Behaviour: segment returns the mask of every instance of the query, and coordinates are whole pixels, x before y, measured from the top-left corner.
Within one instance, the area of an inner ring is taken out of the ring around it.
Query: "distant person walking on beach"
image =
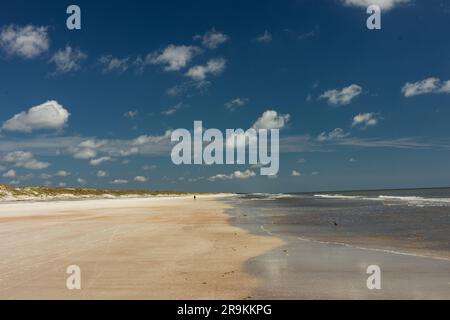
[[[194,200],[196,200],[196,195],[194,195]]]

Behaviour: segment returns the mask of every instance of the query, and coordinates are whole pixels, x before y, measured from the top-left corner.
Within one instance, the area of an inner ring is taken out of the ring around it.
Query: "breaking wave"
[[[380,195],[376,197],[352,196],[337,194],[319,194],[314,196],[318,198],[331,199],[354,200],[378,201],[393,202],[397,202],[406,203],[410,205],[421,206],[450,206],[450,198],[428,198],[413,196],[396,196]]]

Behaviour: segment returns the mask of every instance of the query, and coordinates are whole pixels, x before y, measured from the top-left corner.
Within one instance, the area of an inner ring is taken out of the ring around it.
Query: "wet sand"
[[[409,300],[424,299],[431,300],[450,299],[450,261],[438,258],[418,256],[397,251],[393,252],[370,248],[356,247],[340,244],[297,238],[285,239],[287,245],[255,258],[251,258],[247,263],[247,270],[252,273],[257,274],[264,280],[253,295],[256,299],[380,299],[396,300],[403,299]],[[367,285],[367,267],[377,265],[381,271],[381,290],[368,290]]]
[[[249,299],[256,288],[260,285],[258,279],[244,270],[246,261],[283,244],[279,239],[253,235],[242,229],[228,224],[227,206],[216,197],[201,197],[196,201],[189,197],[183,198],[101,200],[68,201],[60,202],[0,204],[0,299]],[[81,269],[81,290],[67,290],[66,285],[66,267],[77,264]]]

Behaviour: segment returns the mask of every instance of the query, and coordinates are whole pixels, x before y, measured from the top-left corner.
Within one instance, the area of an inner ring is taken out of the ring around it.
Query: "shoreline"
[[[450,299],[450,260],[445,256],[434,256],[434,252],[402,252],[402,250],[393,250],[367,247],[363,245],[312,238],[306,235],[283,232],[283,228],[291,225],[279,222],[272,226],[273,221],[261,219],[259,211],[266,208],[237,206],[230,211],[233,225],[243,227],[253,234],[273,237],[284,240],[284,245],[247,261],[246,270],[250,273],[256,275],[261,279],[260,284],[254,293],[255,299],[284,299],[288,300],[341,299],[367,299],[371,300],[426,299]],[[381,269],[382,290],[371,290],[367,289],[368,267],[376,265]],[[277,210],[275,206],[265,210]],[[386,239],[385,245],[389,245],[389,239]]]

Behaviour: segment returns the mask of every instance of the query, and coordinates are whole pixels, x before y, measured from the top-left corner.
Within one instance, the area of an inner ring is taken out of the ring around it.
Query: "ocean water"
[[[450,259],[450,188],[433,189],[390,190],[287,194],[241,194],[231,201],[235,208],[232,213],[232,222],[248,229],[255,233],[277,236],[288,240],[297,239],[312,240],[371,248],[377,250],[390,250],[405,254],[409,253]]]
[[[281,238],[284,244],[246,262],[247,271],[259,279],[259,285],[252,294],[253,298],[266,299],[450,299],[450,189],[418,189],[414,190],[390,190],[351,192],[286,194],[242,194],[230,200],[233,207],[230,212],[232,224],[257,234]],[[367,267],[377,265],[382,273],[382,290],[369,290],[367,286]]]

